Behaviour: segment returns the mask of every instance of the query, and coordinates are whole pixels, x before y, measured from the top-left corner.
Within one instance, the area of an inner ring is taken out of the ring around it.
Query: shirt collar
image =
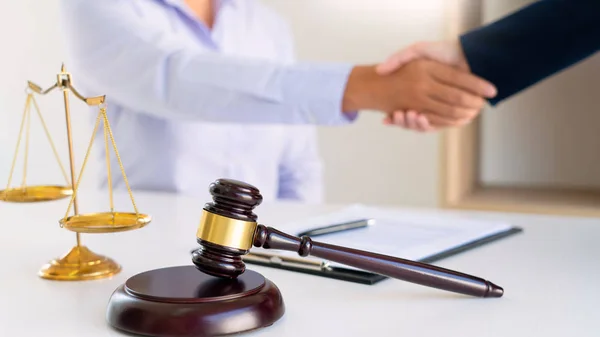
[[[190,19],[190,20],[195,21],[197,20],[195,15],[185,2],[184,0],[156,0],[163,3],[177,10]],[[226,6],[230,6],[235,7],[238,0],[216,0],[216,6],[215,12],[218,13]]]
[[[187,6],[184,0],[158,0],[173,7],[176,7],[183,10],[187,10]],[[238,0],[216,0],[216,5],[217,9],[219,9],[224,6],[227,5],[236,6]]]

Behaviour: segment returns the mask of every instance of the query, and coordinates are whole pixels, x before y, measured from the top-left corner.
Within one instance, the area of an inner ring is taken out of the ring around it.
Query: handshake
[[[458,42],[447,42],[423,42],[415,44],[393,55],[382,63],[375,66],[358,66],[353,69],[349,77],[342,104],[343,112],[368,109],[386,112],[385,124],[396,125],[412,130],[424,132],[450,127],[468,124],[476,117],[484,106],[487,98],[493,98],[496,94],[496,88],[491,83],[471,74],[468,65]]]

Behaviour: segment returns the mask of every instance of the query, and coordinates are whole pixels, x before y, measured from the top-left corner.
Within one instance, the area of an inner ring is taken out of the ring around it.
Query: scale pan
[[[73,192],[72,187],[62,186],[45,186],[40,186],[15,187],[0,191],[0,200],[10,202],[19,202],[23,203],[32,202],[41,202],[62,199],[71,196]]]
[[[108,212],[104,213],[92,213],[75,215],[60,220],[60,224],[65,228],[72,231],[82,233],[105,233],[122,232],[141,228],[148,224],[151,220],[150,215],[132,213],[112,212]]]

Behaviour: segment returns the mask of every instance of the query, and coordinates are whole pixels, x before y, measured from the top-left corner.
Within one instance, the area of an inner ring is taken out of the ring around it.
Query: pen
[[[367,227],[375,223],[375,219],[361,219],[337,224],[332,225],[313,229],[299,233],[298,232],[298,236],[307,236],[312,237],[345,231]]]

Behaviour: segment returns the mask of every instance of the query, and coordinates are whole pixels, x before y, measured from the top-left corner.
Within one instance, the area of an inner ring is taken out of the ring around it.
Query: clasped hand
[[[387,112],[384,123],[422,132],[434,131],[442,128],[465,125],[471,122],[481,111],[485,104],[487,98],[493,98],[496,94],[496,89],[493,84],[471,74],[468,65],[458,42],[444,41],[440,42],[423,42],[417,43],[392,55],[385,61],[375,67],[376,73],[380,76],[392,78],[396,75],[401,77],[405,86],[395,93],[407,100],[394,108],[381,110]]]

